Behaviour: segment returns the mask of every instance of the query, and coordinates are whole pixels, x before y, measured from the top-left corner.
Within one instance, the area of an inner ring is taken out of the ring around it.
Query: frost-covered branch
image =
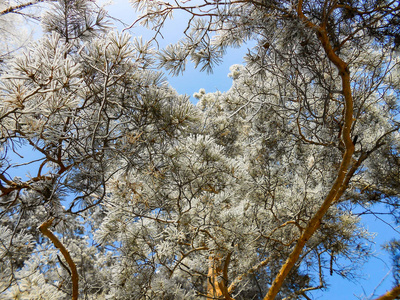
[[[55,0],[34,0],[36,1],[32,1],[16,5],[13,5],[6,8],[1,11],[0,12],[0,16],[7,15],[5,14],[12,13],[18,13],[22,10],[30,7],[40,3],[46,2],[57,1]]]

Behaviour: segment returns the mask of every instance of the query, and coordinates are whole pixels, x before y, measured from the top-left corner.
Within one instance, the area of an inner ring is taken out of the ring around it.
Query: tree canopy
[[[163,49],[154,48],[152,43],[114,30],[105,9],[88,0],[57,0],[46,4],[40,20],[44,34],[13,57],[5,56],[0,77],[0,296],[10,299],[311,299],[315,290],[325,290],[333,273],[349,279],[357,277],[357,267],[372,256],[373,235],[359,222],[361,214],[374,214],[377,206],[398,225],[400,181],[399,99],[400,91],[399,25],[400,5],[398,1],[374,0],[353,1],[319,0],[278,1],[262,0],[171,2],[148,0],[133,0],[131,5],[143,14],[131,26],[144,25],[154,30],[156,40],[161,33],[166,21],[176,11],[185,11],[190,18],[183,28],[183,39]],[[206,93],[204,89],[195,94],[196,105],[185,95],[179,95],[166,81],[161,68],[175,75],[183,73],[188,59],[202,70],[212,71],[229,47],[241,46],[246,41],[254,41],[256,46],[248,51],[244,64],[231,66],[232,87],[226,92]],[[386,245],[394,259],[394,279],[399,277],[399,241],[393,240]],[[11,4],[0,12],[0,20],[37,2]],[[377,299],[396,299],[400,294],[400,285],[395,285],[392,290]],[[18,172],[20,166],[28,166],[30,171],[24,179]]]

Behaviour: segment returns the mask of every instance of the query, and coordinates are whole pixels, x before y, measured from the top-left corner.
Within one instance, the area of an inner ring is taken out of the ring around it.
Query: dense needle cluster
[[[45,2],[38,0],[32,2],[12,1],[0,5],[0,31],[4,24],[19,25],[14,13],[28,12],[41,3],[43,36],[25,44],[9,35],[0,51],[0,297],[10,299],[183,299],[311,299],[314,290],[325,290],[333,273],[349,279],[357,277],[358,266],[370,258],[373,236],[360,224],[360,215],[384,209],[388,219],[399,222],[398,197],[400,190],[399,119],[400,65],[398,51],[400,2],[379,0],[347,1],[324,0],[274,1],[269,0],[172,2],[148,0],[133,0],[132,5],[143,14],[131,26],[142,24],[155,30],[156,39],[168,18],[178,9],[190,15],[181,41],[164,49],[154,49],[151,43],[113,30],[105,10],[89,0],[62,0]],[[226,92],[207,93],[199,86],[195,104],[168,85],[160,69],[176,74],[182,73],[188,60],[210,72],[229,47],[242,46],[245,40],[256,45],[245,55],[245,64],[231,66],[232,87]],[[394,239],[386,246],[398,261],[399,243]],[[396,287],[383,299],[395,299],[400,289]],[[22,165],[30,168],[27,175],[17,172]],[[399,263],[394,261],[395,280],[399,277]]]

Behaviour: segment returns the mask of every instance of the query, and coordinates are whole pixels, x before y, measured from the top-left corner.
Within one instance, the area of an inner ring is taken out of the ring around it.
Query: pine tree
[[[356,275],[356,267],[370,257],[372,236],[362,225],[353,207],[372,212],[375,204],[385,204],[391,216],[398,221],[399,167],[398,97],[400,85],[397,28],[398,2],[374,1],[266,1],[208,2],[198,5],[143,1],[133,3],[145,13],[139,20],[159,31],[168,15],[178,8],[192,14],[183,41],[160,51],[154,50],[149,43],[112,31],[104,10],[87,0],[59,0],[42,16],[43,36],[6,65],[0,81],[1,160],[0,169],[0,294],[7,299],[290,299],[309,298],[313,291],[326,288],[332,273],[348,278]],[[190,58],[203,70],[211,70],[229,46],[238,46],[247,40],[255,40],[258,45],[246,55],[246,64],[231,67],[232,89],[223,93],[196,92],[197,106],[168,86],[161,72],[154,70],[157,57],[159,65],[176,74],[184,70],[186,60]],[[19,164],[30,166],[28,179],[15,176]],[[26,148],[36,152],[38,159],[23,158]],[[394,299],[400,288],[396,287],[381,299]],[[393,241],[391,250],[395,258],[397,244]],[[338,261],[349,263],[344,268]]]
[[[1,93],[2,101],[0,105],[2,162],[0,175],[2,244],[1,249],[1,291],[7,298],[52,299],[77,298],[77,294],[95,299],[107,292],[108,286],[99,270],[106,268],[102,255],[107,255],[107,249],[94,247],[90,229],[98,227],[104,215],[102,202],[107,194],[106,184],[115,173],[129,169],[131,164],[142,164],[143,152],[151,141],[171,135],[191,119],[184,113],[190,109],[187,98],[179,96],[165,84],[162,74],[145,69],[152,52],[148,44],[138,41],[131,44],[129,35],[110,32],[105,32],[108,26],[104,11],[100,10],[90,1],[59,1],[45,13],[42,22],[46,34],[13,61],[1,79]],[[32,150],[40,156],[31,162],[29,155],[23,164],[30,166],[31,170],[27,180],[12,175],[18,166],[12,158],[11,152],[17,154]],[[71,258],[56,250],[59,244],[53,237],[54,233]],[[79,275],[79,292],[76,287],[77,276],[72,272],[76,267]]]
[[[289,252],[285,254],[274,270],[269,266],[262,266],[270,270],[273,279],[266,282],[265,299],[288,296],[284,290],[285,284],[292,278],[294,270],[298,269],[311,242],[322,231],[333,207],[344,211],[351,217],[351,205],[356,204],[368,211],[373,203],[383,203],[389,207],[388,213],[397,218],[397,183],[398,156],[397,149],[399,124],[397,120],[398,112],[398,17],[400,8],[397,1],[301,1],[252,1],[206,2],[202,4],[135,1],[134,6],[144,14],[133,24],[140,23],[159,31],[173,11],[182,10],[190,15],[183,39],[176,45],[169,46],[159,54],[160,64],[175,75],[180,72],[189,58],[204,69],[210,70],[229,46],[241,46],[244,41],[255,40],[258,45],[246,55],[246,71],[234,70],[232,75],[237,81],[230,92],[238,94],[224,97],[230,117],[243,114],[249,131],[253,130],[250,120],[257,122],[256,136],[261,142],[266,135],[259,158],[267,152],[266,165],[258,163],[261,167],[254,177],[260,180],[265,176],[282,179],[290,190],[285,199],[304,193],[303,201],[296,200],[311,210],[297,214],[304,224],[293,219],[278,221],[287,228],[287,222],[293,222],[299,231],[289,244]],[[284,211],[276,200],[276,186],[268,181],[262,185],[277,211]],[[229,299],[224,285],[215,288],[215,296]],[[300,172],[302,165],[312,166],[319,176]],[[327,251],[332,258],[341,251],[341,245]],[[270,171],[272,161],[283,172],[276,175]],[[304,292],[310,290],[299,288],[295,294],[307,297]],[[288,161],[284,163],[279,155],[288,155]],[[310,201],[311,194],[315,194],[319,201]],[[319,187],[315,190],[317,183],[309,178],[318,178]],[[219,267],[214,265],[212,273],[218,272]],[[300,153],[289,155],[294,148]],[[302,180],[304,188],[296,187]],[[296,158],[300,154],[307,159]],[[319,287],[325,286],[321,279]],[[216,102],[209,106],[219,106]],[[214,259],[221,260],[218,254]]]

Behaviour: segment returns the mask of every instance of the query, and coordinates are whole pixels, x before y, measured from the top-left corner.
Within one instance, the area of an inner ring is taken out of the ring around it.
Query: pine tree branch
[[[247,271],[243,273],[237,277],[235,279],[230,285],[228,288],[228,292],[230,293],[234,292],[233,291],[236,287],[243,279],[245,277],[249,275],[253,274],[262,267],[266,265],[270,262],[271,258],[272,257],[268,257],[268,258],[258,264]]]
[[[48,229],[52,224],[54,218],[51,219],[43,223],[39,226],[39,230],[41,231],[43,235],[47,236],[49,238],[56,248],[59,248],[64,257],[68,264],[71,271],[72,287],[72,300],[77,300],[78,298],[78,289],[79,277],[76,266],[70,255],[68,251],[65,247],[53,233]]]
[[[297,262],[307,242],[321,226],[322,219],[330,208],[343,194],[347,187],[346,182],[349,174],[348,169],[351,163],[352,156],[354,152],[354,145],[351,136],[351,126],[353,122],[353,103],[351,86],[350,81],[350,73],[347,65],[334,51],[330,43],[329,37],[324,24],[317,26],[311,22],[304,15],[302,11],[303,0],[299,0],[297,11],[299,19],[303,21],[307,27],[316,29],[317,36],[330,61],[337,67],[340,76],[342,80],[342,91],[345,103],[345,109],[343,114],[344,120],[344,125],[342,129],[342,137],[345,147],[345,151],[343,155],[338,174],[334,183],[324,201],[318,210],[311,219],[302,234],[292,252],[277,274],[264,300],[273,300],[280,290],[284,281]]]
[[[5,14],[11,13],[15,13],[21,10],[39,3],[44,2],[52,2],[56,0],[36,0],[34,1],[33,1],[18,5],[9,7],[6,9],[0,12],[0,16],[7,15]]]
[[[400,285],[399,285],[395,287],[394,288],[383,295],[375,299],[376,300],[393,300],[397,298],[400,294]]]

